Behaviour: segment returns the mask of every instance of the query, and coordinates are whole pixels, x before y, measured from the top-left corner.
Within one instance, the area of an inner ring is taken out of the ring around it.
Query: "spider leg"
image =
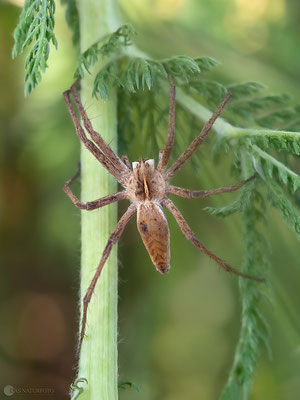
[[[212,127],[215,121],[219,116],[227,103],[231,97],[231,93],[227,93],[223,100],[207,122],[202,129],[201,133],[197,136],[183,153],[179,157],[171,167],[167,170],[166,175],[166,180],[169,181],[193,154],[196,150],[202,143],[208,134]]]
[[[171,185],[167,187],[167,194],[172,194],[185,198],[204,198],[209,196],[223,193],[236,191],[244,185],[253,180],[256,176],[256,173],[249,178],[237,184],[229,186],[214,189],[208,190],[193,191],[191,190]]]
[[[165,199],[162,204],[171,212],[187,240],[191,241],[194,245],[196,247],[211,258],[225,270],[225,271],[230,272],[245,278],[261,282],[264,282],[264,280],[260,278],[254,277],[244,274],[238,270],[235,269],[223,260],[218,257],[212,252],[203,245],[197,238],[188,225],[181,213],[173,203],[170,199]]]
[[[109,256],[113,246],[120,238],[127,224],[136,211],[136,206],[132,204],[128,208],[118,222],[113,232],[110,236],[106,245],[96,271],[92,280],[87,290],[83,300],[83,307],[82,316],[81,329],[78,350],[77,355],[79,355],[81,347],[85,334],[86,325],[87,319],[87,314],[88,306],[90,301],[96,285],[101,273],[105,263]]]
[[[132,170],[132,165],[131,167],[130,162],[127,155],[123,155],[122,157],[121,155],[121,158],[125,165],[131,170]]]
[[[70,97],[70,90],[66,90],[63,94],[68,110],[70,114],[76,130],[77,135],[84,145],[94,156],[108,171],[110,173],[116,178],[118,182],[122,184],[124,183],[124,179],[122,175],[104,154],[97,147],[92,141],[87,138],[85,133],[83,129],[80,124],[79,120],[73,107]]]
[[[110,161],[119,172],[128,172],[128,167],[124,163],[111,148],[94,129],[89,119],[83,106],[77,91],[75,87],[76,81],[70,89],[74,98],[75,102],[83,121],[84,126],[90,135],[94,142],[98,145],[100,149]]]
[[[70,187],[70,186],[74,180],[78,178],[80,175],[80,163],[78,169],[76,173],[72,178],[67,181],[63,187],[63,189],[66,194],[71,200],[76,207],[81,209],[88,210],[93,210],[107,205],[120,200],[127,198],[127,196],[126,191],[119,192],[100,198],[90,202],[85,202],[87,203],[82,202],[75,196]]]
[[[168,71],[166,66],[164,67],[167,73],[170,86],[169,99],[169,120],[167,140],[165,146],[163,150],[161,150],[157,169],[161,172],[165,170],[169,161],[171,153],[173,148],[175,137],[175,105],[176,89],[172,77]]]

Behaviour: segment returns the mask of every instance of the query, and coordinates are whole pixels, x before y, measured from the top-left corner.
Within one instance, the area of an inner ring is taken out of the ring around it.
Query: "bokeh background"
[[[17,22],[22,1],[0,1],[0,108],[1,200],[0,359],[0,398],[6,398],[3,389],[9,385],[18,388],[48,388],[52,394],[40,394],[39,398],[66,399],[74,374],[74,352],[78,318],[77,312],[80,252],[80,215],[60,189],[63,184],[73,173],[79,158],[79,145],[62,98],[62,93],[72,82],[76,55],[61,5],[57,1],[56,28],[59,50],[52,49],[47,72],[38,88],[27,99],[23,97],[24,56],[11,61],[12,33]],[[163,277],[154,270],[138,235],[134,222],[129,225],[120,243],[119,314],[119,339],[120,381],[131,380],[140,387],[141,392],[120,390],[120,399],[166,400],[217,399],[228,375],[239,333],[240,321],[240,306],[237,279],[224,273],[210,260],[201,254],[186,241],[171,219],[172,271]],[[141,48],[155,57],[165,57],[177,54],[212,56],[222,62],[213,76],[223,82],[259,81],[267,85],[269,93],[286,93],[294,97],[295,104],[300,102],[300,55],[299,48],[300,26],[300,6],[298,0],[123,0],[124,20],[132,22],[139,33],[136,41]],[[300,398],[300,349],[299,244],[277,214],[271,210],[267,234],[271,244],[271,269],[268,277],[273,287],[273,303],[267,303],[263,311],[270,324],[272,357],[262,350],[254,380],[251,400],[294,400]],[[224,221],[209,216],[202,211],[203,206],[227,204],[237,194],[229,194],[203,201],[178,199],[176,203],[201,239],[220,256],[237,266],[241,263],[243,250],[241,219],[237,215]],[[175,182],[189,188],[211,188],[233,183],[226,158],[217,165],[211,161],[209,142],[202,152],[203,169],[196,174],[187,166]],[[131,160],[140,158],[139,149],[135,148],[128,153]],[[22,399],[31,399],[35,395],[23,394]]]

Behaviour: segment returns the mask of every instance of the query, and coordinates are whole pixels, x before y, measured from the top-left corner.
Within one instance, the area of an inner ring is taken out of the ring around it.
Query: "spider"
[[[105,247],[96,271],[84,297],[83,304],[83,310],[79,343],[79,352],[85,335],[88,306],[102,270],[114,244],[120,239],[126,225],[136,212],[137,214],[137,226],[143,242],[156,269],[163,274],[167,273],[170,268],[170,239],[168,223],[163,211],[163,206],[171,212],[187,240],[191,241],[195,247],[210,257],[226,271],[231,272],[245,278],[261,281],[261,279],[246,275],[232,267],[207,248],[200,242],[192,231],[179,210],[167,196],[171,194],[185,198],[202,198],[226,192],[233,192],[255,178],[254,175],[238,184],[210,190],[194,191],[170,185],[170,181],[200,146],[208,134],[214,123],[231,97],[228,92],[200,133],[174,163],[171,167],[167,169],[175,139],[175,87],[172,77],[167,71],[170,88],[169,95],[169,117],[167,139],[164,149],[159,151],[158,163],[156,167],[153,159],[141,159],[131,165],[127,156],[119,157],[93,128],[76,90],[75,84],[63,94],[69,112],[73,121],[78,136],[84,145],[118,182],[123,186],[124,190],[86,203],[80,201],[72,192],[70,186],[79,175],[80,171],[65,183],[63,189],[76,207],[85,210],[93,210],[124,199],[130,200],[131,204],[118,222]],[[80,123],[71,100],[72,94],[85,128],[92,140],[88,139],[85,132]]]

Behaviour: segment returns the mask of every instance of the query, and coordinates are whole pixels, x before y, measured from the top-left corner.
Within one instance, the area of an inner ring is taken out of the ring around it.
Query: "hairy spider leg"
[[[110,161],[96,145],[92,141],[87,138],[85,133],[83,129],[80,124],[79,120],[74,109],[71,101],[70,96],[71,91],[67,89],[63,94],[68,110],[70,114],[76,130],[77,135],[84,145],[94,156],[117,180],[121,185],[123,182],[122,174],[118,171]]]
[[[107,196],[97,199],[93,201],[85,202],[80,201],[74,194],[69,186],[80,176],[80,163],[79,163],[77,172],[74,176],[67,181],[63,187],[63,190],[77,208],[88,210],[92,210],[97,209],[120,200],[127,198],[126,191],[117,192]]]
[[[169,119],[167,139],[164,149],[160,151],[158,164],[157,168],[161,173],[165,170],[167,166],[173,149],[175,138],[175,106],[176,88],[174,84],[173,79],[170,73],[169,73],[166,65],[163,65],[167,73],[170,86],[169,97]]]
[[[88,306],[95,289],[95,287],[99,278],[103,268],[109,256],[113,246],[120,238],[127,224],[132,217],[136,211],[136,206],[133,204],[131,204],[123,215],[118,222],[113,232],[110,236],[102,254],[102,256],[98,265],[97,269],[84,297],[83,302],[82,316],[80,337],[77,355],[80,353],[81,347],[85,334],[87,318],[87,314]]]
[[[109,160],[112,165],[121,173],[128,173],[128,167],[124,163],[118,156],[96,131],[94,130],[92,125],[89,119],[83,106],[75,86],[76,83],[72,85],[71,90],[73,96],[80,115],[82,119],[85,128],[90,135],[93,140],[98,146],[103,153]]]
[[[227,103],[231,97],[231,93],[227,93],[222,101],[211,117],[202,129],[201,133],[197,136],[183,153],[179,157],[175,162],[166,172],[165,176],[167,181],[170,181],[171,179],[181,168],[194,153],[196,150],[202,143],[210,131],[214,123],[221,113]]]
[[[187,189],[175,186],[169,185],[167,188],[167,194],[172,194],[185,198],[203,198],[208,197],[212,195],[220,194],[228,192],[232,192],[237,190],[249,182],[256,178],[256,173],[249,178],[240,182],[240,183],[224,187],[208,190],[204,190],[194,191]]]
[[[132,167],[129,160],[127,155],[122,155],[121,158],[124,163],[128,168],[131,172],[132,171]]]
[[[162,204],[171,212],[180,228],[186,239],[193,243],[195,247],[196,247],[211,258],[226,271],[233,273],[242,277],[260,282],[264,282],[264,279],[254,277],[244,274],[238,270],[235,269],[223,260],[221,259],[203,245],[197,238],[185,220],[181,213],[170,199],[165,199]]]

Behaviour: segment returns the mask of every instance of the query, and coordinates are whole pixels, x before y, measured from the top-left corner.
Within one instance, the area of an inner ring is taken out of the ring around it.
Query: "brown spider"
[[[95,157],[116,179],[124,188],[124,190],[87,203],[82,202],[71,192],[70,185],[79,174],[79,172],[64,185],[63,189],[76,207],[86,210],[93,210],[124,199],[130,200],[131,204],[118,222],[106,245],[94,276],[85,295],[83,303],[83,312],[79,344],[79,352],[85,333],[88,305],[104,265],[114,244],[119,240],[127,223],[137,211],[137,226],[143,242],[156,269],[163,274],[168,272],[170,268],[170,244],[168,223],[163,211],[163,207],[167,208],[173,215],[185,237],[204,253],[210,257],[226,271],[234,273],[245,278],[261,281],[261,279],[248,276],[233,268],[204,246],[196,237],[180,212],[167,196],[171,194],[186,198],[201,198],[221,193],[235,191],[255,177],[253,176],[235,185],[209,190],[193,191],[168,184],[172,178],[193,154],[208,134],[213,124],[231,97],[230,92],[226,95],[201,132],[168,170],[167,167],[174,143],[175,135],[175,87],[172,77],[168,74],[170,86],[169,103],[169,122],[167,140],[164,149],[160,150],[157,168],[153,159],[143,159],[132,163],[132,168],[126,155],[119,158],[110,147],[93,128],[81,102],[74,85],[68,90],[64,92],[64,98],[75,127],[78,136],[85,146]],[[81,125],[74,109],[70,97],[72,93],[84,125],[92,140],[88,139]]]

